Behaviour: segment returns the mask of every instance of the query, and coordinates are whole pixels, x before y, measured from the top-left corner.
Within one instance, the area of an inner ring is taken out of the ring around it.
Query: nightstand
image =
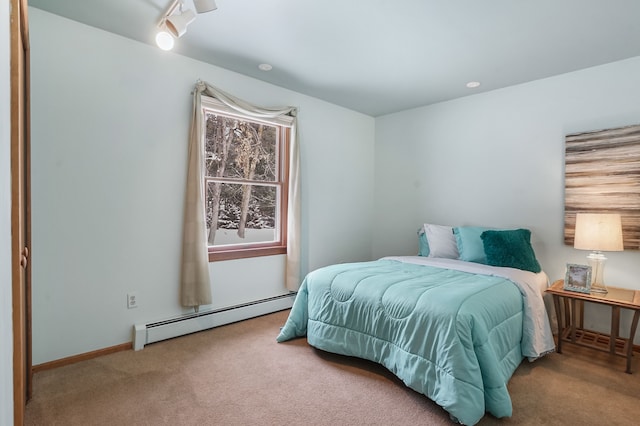
[[[633,341],[640,317],[640,291],[607,286],[608,294],[590,294],[564,290],[564,280],[557,280],[546,291],[552,295],[558,322],[558,335],[557,352],[562,354],[562,343],[567,342],[621,356],[626,357],[626,373],[631,374],[631,361],[633,353]],[[581,316],[584,302],[601,304],[611,307],[611,333],[608,335],[584,329]],[[630,329],[629,338],[619,338],[620,316],[621,309],[628,309],[634,311]]]

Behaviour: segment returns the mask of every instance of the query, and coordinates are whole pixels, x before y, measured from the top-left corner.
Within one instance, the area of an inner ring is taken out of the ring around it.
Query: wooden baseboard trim
[[[132,350],[133,347],[132,342],[122,344],[113,346],[106,348],[60,359],[56,360],[33,366],[31,372],[35,373],[68,365],[110,354],[127,350]]]

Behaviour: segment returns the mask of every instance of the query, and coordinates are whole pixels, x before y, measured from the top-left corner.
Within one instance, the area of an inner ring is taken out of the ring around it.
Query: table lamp
[[[623,242],[621,220],[620,214],[609,214],[577,213],[575,228],[574,248],[584,250],[591,250],[592,252],[587,256],[588,262],[592,269],[592,275],[591,292],[595,293],[606,294],[607,290],[604,282],[603,275],[604,266],[607,259],[602,252],[605,251],[623,251],[624,247]]]

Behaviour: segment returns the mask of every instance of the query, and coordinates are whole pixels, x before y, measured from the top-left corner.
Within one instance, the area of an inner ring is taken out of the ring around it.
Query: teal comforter
[[[280,342],[306,335],[310,345],[325,351],[372,360],[385,366],[411,388],[426,395],[449,412],[455,420],[468,425],[476,424],[487,411],[498,417],[510,416],[512,412],[511,400],[506,386],[507,382],[523,358],[521,343],[523,332],[523,295],[514,283],[502,277],[478,274],[390,260],[379,260],[370,262],[331,265],[309,273],[302,284],[287,321],[276,340]]]

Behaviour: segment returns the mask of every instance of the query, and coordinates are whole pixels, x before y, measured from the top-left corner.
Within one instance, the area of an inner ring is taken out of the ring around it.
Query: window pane
[[[276,180],[277,172],[277,146],[278,128],[275,126],[222,115],[210,112],[205,114],[206,120],[205,152],[207,176],[272,182]]]
[[[278,240],[276,225],[276,219],[278,190],[275,186],[257,185],[246,185],[207,181],[207,206],[206,213],[208,240],[208,246],[273,242]],[[212,224],[216,224],[212,232]]]

